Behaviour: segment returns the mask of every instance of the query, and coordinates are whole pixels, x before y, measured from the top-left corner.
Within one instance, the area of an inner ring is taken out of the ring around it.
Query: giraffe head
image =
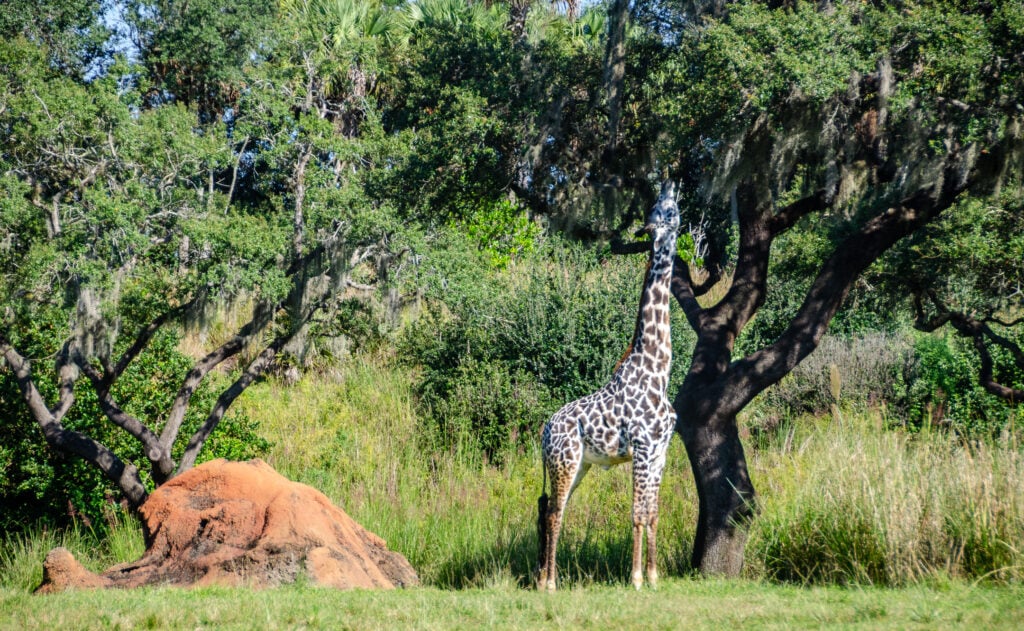
[[[674,237],[680,225],[680,215],[676,200],[676,186],[674,181],[667,180],[662,183],[659,198],[649,212],[645,225],[641,232],[649,233],[656,242],[670,236]]]

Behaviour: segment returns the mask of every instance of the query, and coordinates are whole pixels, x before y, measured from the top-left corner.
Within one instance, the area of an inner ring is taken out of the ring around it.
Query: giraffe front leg
[[[649,469],[650,474],[647,492],[645,497],[646,513],[647,555],[646,571],[648,583],[652,589],[656,589],[658,580],[657,561],[657,528],[658,524],[660,487],[666,459],[667,445],[667,440],[657,452]]]
[[[633,543],[632,572],[631,577],[633,586],[639,590],[643,584],[643,541],[645,528],[648,520],[647,516],[649,505],[647,500],[648,492],[648,480],[649,474],[647,466],[648,459],[638,452],[634,457],[633,468],[633,508],[632,512],[633,530]]]
[[[642,586],[644,573],[643,552],[643,538],[646,533],[646,572],[648,583],[656,589],[658,577],[656,541],[657,543],[658,496],[665,459],[663,448],[653,454],[642,450],[635,450],[633,480],[634,485],[633,514],[633,528],[634,532],[633,553],[632,584],[638,589]]]
[[[648,584],[653,589],[657,588],[658,575],[657,566],[656,540],[657,526],[658,518],[656,512],[648,521],[646,528],[647,542],[647,563],[646,568]]]
[[[643,524],[638,522],[634,510],[633,539],[632,585],[638,590],[641,589],[643,583],[642,562],[642,546],[644,530]]]

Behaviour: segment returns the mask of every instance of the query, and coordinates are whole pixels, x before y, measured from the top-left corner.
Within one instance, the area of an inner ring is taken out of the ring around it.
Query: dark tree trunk
[[[756,495],[747,471],[744,452],[740,440],[735,416],[714,416],[710,417],[692,417],[677,428],[684,442],[691,465],[698,493],[699,509],[697,528],[691,559],[692,565],[706,575],[737,576],[742,569],[747,533],[746,528],[756,512]],[[689,398],[681,392],[680,398]]]

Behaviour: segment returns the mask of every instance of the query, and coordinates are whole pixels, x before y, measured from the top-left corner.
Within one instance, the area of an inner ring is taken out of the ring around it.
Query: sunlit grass
[[[367,359],[316,379],[307,378],[292,388],[271,382],[252,387],[237,406],[259,422],[261,431],[274,445],[265,459],[287,477],[313,485],[408,557],[426,583],[447,587],[529,584],[536,560],[536,501],[542,485],[540,458],[534,449],[509,455],[499,467],[469,455],[430,453],[419,443],[409,375]],[[631,490],[629,466],[606,471],[594,470],[572,499],[563,540],[562,574],[570,585],[623,581],[629,563]],[[662,522],[661,566],[677,568],[688,554],[696,500],[686,467],[676,467],[665,480],[663,507],[680,519]],[[674,461],[686,463],[681,445],[673,446]]]
[[[143,539],[138,521],[133,517],[125,515],[118,510],[110,513],[110,522],[105,534],[101,536],[79,524],[73,528],[57,531],[38,526],[29,528],[24,532],[7,535],[0,539],[0,588],[30,592],[40,585],[43,577],[42,565],[49,551],[57,547],[67,548],[90,570],[99,572],[112,565],[138,559],[144,552]]]
[[[474,629],[601,628],[624,629],[789,629],[812,628],[884,629],[1016,629],[1024,615],[1024,590],[1019,586],[978,588],[960,583],[938,587],[920,586],[897,590],[872,588],[842,589],[831,587],[800,588],[745,581],[666,579],[659,590],[636,591],[627,586],[590,586],[551,594],[504,587],[450,591],[432,588],[389,591],[344,591],[295,586],[259,591],[237,588],[164,588],[73,592],[39,597],[0,588],[0,628],[32,629],[175,628],[251,629],[255,628],[392,629]]]
[[[944,577],[1017,582],[1024,576],[1024,460],[1014,444],[993,442],[964,444],[947,434],[914,434],[884,429],[889,422],[876,412],[845,410],[839,418],[804,418],[747,448],[750,467],[763,511],[751,528],[746,575],[752,578],[802,582],[907,585]],[[541,466],[535,448],[507,455],[498,467],[466,454],[436,454],[420,448],[409,374],[376,361],[355,361],[325,377],[307,379],[291,389],[275,383],[258,384],[240,404],[275,444],[266,459],[287,476],[314,485],[409,558],[427,584],[458,588],[510,584],[529,585],[536,561],[536,499],[541,490]],[[595,467],[570,501],[559,559],[565,585],[624,584],[629,571],[631,477],[629,464],[605,472]],[[659,562],[663,575],[687,575],[697,513],[696,494],[684,448],[677,438],[672,444],[661,499]]]
[[[831,417],[796,419],[747,442],[747,456],[762,510],[750,531],[745,576],[756,581],[897,586],[940,585],[954,580],[1021,585],[1024,573],[1024,458],[1013,434],[999,441],[965,443],[944,433],[910,433],[885,428],[891,423],[877,412],[850,409]],[[409,559],[426,585],[446,589],[530,587],[537,557],[536,500],[541,491],[541,466],[535,446],[504,455],[499,467],[469,453],[437,453],[422,447],[412,392],[413,374],[375,358],[357,357],[327,374],[309,375],[292,387],[270,380],[252,386],[236,404],[273,444],[264,458],[285,476],[314,486]],[[631,481],[629,464],[605,472],[595,467],[571,500],[559,553],[562,587],[626,586],[631,551],[630,530]],[[141,538],[134,523],[121,521],[102,542],[89,532],[33,531],[0,544],[0,586],[26,592],[40,583],[42,559],[50,548],[65,544],[90,568],[98,570],[142,555]],[[659,565],[665,578],[690,576],[689,556],[697,517],[697,498],[682,442],[674,438],[661,497]]]
[[[878,414],[847,414],[843,426],[831,420],[807,420],[791,439],[789,452],[768,448],[755,454],[755,483],[760,482],[764,511],[753,528],[749,557],[752,572],[765,578],[804,582],[904,585],[946,577],[1020,582],[1024,577],[1024,457],[1011,441],[964,441],[951,434],[884,431]]]

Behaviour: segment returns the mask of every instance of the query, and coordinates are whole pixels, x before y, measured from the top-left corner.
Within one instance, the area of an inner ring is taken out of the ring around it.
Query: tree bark
[[[607,153],[613,154],[617,145],[623,98],[626,58],[626,35],[629,19],[629,0],[614,0],[608,11],[608,39],[604,62],[604,80],[608,111],[608,138]]]
[[[743,448],[739,439],[736,416],[693,418],[679,424],[678,430],[686,448],[698,493],[699,512],[697,528],[691,559],[692,566],[708,576],[738,576],[742,568],[747,537],[747,526],[757,512],[756,494],[748,473]],[[693,395],[681,394],[677,401],[690,399]]]

